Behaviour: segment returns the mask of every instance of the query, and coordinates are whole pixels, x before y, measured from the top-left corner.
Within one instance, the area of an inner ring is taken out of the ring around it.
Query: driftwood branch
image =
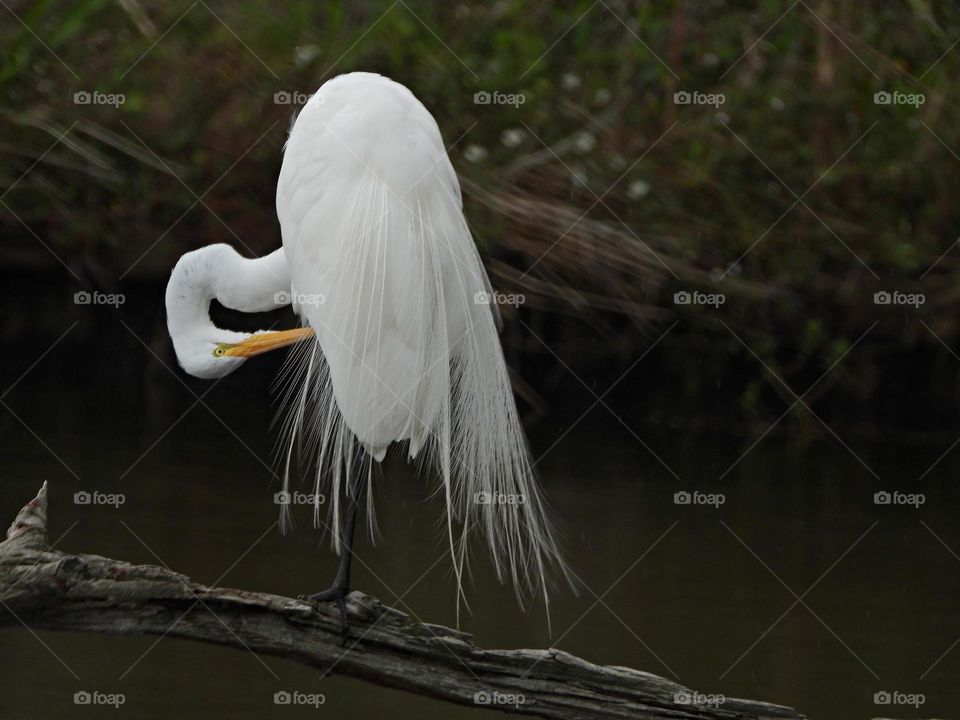
[[[235,647],[294,660],[324,670],[335,664],[334,672],[450,702],[548,718],[719,719],[802,718],[790,708],[747,700],[725,699],[718,705],[667,679],[628,668],[596,665],[558,650],[487,650],[477,647],[467,634],[444,626],[420,624],[398,610],[386,607],[374,598],[354,591],[348,601],[351,630],[346,647],[341,646],[339,609],[271,594],[203,586],[167,569],[88,555],[72,555],[50,549],[47,537],[47,485],[21,510],[0,546],[0,626],[27,623],[31,628],[133,635],[166,635]]]

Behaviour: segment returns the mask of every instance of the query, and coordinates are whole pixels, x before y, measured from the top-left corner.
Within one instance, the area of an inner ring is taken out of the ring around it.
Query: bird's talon
[[[323,603],[336,602],[340,611],[341,617],[341,647],[346,644],[349,634],[349,618],[346,603],[346,598],[350,592],[349,588],[341,588],[337,587],[307,596],[309,600],[318,604]]]
[[[349,625],[345,597],[345,596],[340,597],[338,602],[341,614],[341,647],[345,647],[349,634]]]

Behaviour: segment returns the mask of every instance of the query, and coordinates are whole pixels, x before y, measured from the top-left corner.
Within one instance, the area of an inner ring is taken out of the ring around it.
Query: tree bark
[[[318,668],[454,703],[557,719],[629,718],[633,720],[803,718],[790,708],[750,700],[728,699],[709,705],[687,688],[669,680],[630,668],[596,665],[559,650],[487,650],[477,647],[466,633],[442,626],[421,623],[369,596],[354,591],[348,599],[350,634],[346,646],[341,646],[339,610],[334,606],[263,593],[200,585],[166,568],[134,564],[92,555],[68,554],[50,549],[47,537],[47,485],[21,510],[0,546],[0,626],[25,624],[34,629],[64,630],[130,635],[164,635],[218,644],[286,658]]]

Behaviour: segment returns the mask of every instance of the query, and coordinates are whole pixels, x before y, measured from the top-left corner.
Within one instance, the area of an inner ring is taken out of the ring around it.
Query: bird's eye
[[[226,351],[224,347],[222,346],[218,346],[214,349],[213,354],[215,357],[219,357],[224,356]]]

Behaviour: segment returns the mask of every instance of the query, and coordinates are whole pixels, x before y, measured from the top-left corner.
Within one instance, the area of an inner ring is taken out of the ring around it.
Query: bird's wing
[[[459,187],[434,120],[406,88],[374,75],[359,81],[352,75],[326,84],[301,112],[286,147],[276,203],[291,274],[294,308],[316,330],[339,410],[351,431],[376,456],[392,442],[410,438],[414,455],[436,417],[442,397],[447,391],[449,339],[462,332],[464,313],[456,306],[464,300],[450,292],[450,279],[456,277],[458,257],[449,242],[451,217],[449,197],[459,198]],[[473,277],[478,291],[484,287],[482,277]]]
[[[524,578],[545,592],[544,564],[563,566],[533,475],[490,305],[489,284],[462,210],[459,185],[433,117],[405,87],[377,75],[355,73],[327,82],[299,114],[288,141],[278,186],[277,205],[297,312],[316,330],[317,343],[302,352],[296,364],[304,383],[288,400],[293,409],[288,418],[290,436],[305,435],[318,454],[318,487],[323,473],[330,472],[334,547],[339,541],[337,505],[342,477],[349,474],[355,438],[378,461],[391,442],[408,439],[411,456],[424,447],[442,482],[447,509],[447,530],[459,588],[470,528],[481,527],[498,572],[505,568],[519,589]],[[453,522],[462,523],[458,539],[454,537]]]

